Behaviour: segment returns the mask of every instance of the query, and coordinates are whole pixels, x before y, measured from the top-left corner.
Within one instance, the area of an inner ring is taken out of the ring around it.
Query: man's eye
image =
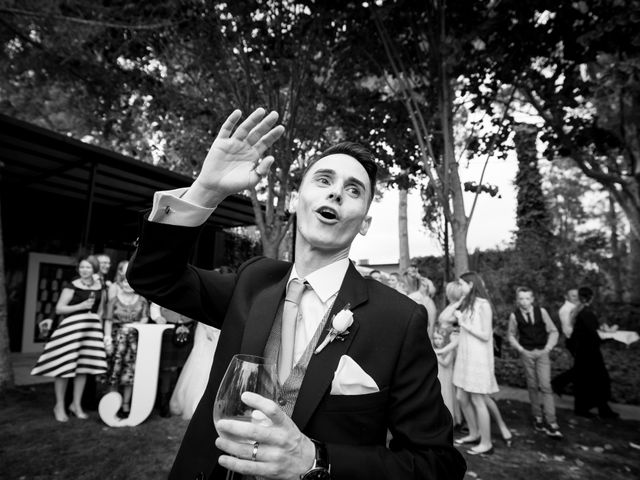
[[[360,190],[356,187],[355,187],[351,186],[353,187],[348,187],[347,190],[351,195],[355,196],[359,196],[360,194]]]
[[[319,183],[325,184],[329,184],[329,180],[325,177],[319,177],[318,180]]]

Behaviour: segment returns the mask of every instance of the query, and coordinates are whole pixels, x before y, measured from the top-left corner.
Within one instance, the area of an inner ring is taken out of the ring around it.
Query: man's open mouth
[[[337,220],[338,216],[336,211],[328,207],[321,207],[315,211],[319,214],[324,218],[328,220]]]

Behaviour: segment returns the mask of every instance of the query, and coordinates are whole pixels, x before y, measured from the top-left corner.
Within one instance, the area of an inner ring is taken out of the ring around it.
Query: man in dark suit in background
[[[403,295],[375,281],[363,279],[347,258],[355,235],[366,233],[371,220],[367,213],[375,190],[376,165],[371,154],[358,144],[344,143],[331,148],[312,161],[305,171],[298,192],[293,192],[290,209],[297,217],[295,264],[264,258],[250,259],[234,274],[224,275],[188,265],[187,259],[203,222],[226,196],[255,186],[268,172],[274,157],[260,158],[281,135],[284,127],[276,125],[278,114],[258,109],[236,128],[242,114],[236,110],[225,121],[204,162],[201,172],[190,188],[156,194],[152,211],[144,222],[137,251],[129,266],[128,279],[135,289],[150,300],[222,330],[207,388],[188,428],[170,474],[171,479],[223,479],[226,469],[248,475],[282,479],[462,479],[467,465],[452,445],[452,419],[442,400],[437,379],[437,363],[428,340],[426,310]],[[216,392],[232,356],[239,353],[263,356],[277,364],[284,395],[277,402],[246,392],[242,400],[271,419],[271,426],[223,419],[215,428],[211,415]],[[319,352],[313,353],[324,338],[334,315],[342,310],[353,314],[353,323],[341,341],[330,342]],[[289,321],[290,302],[295,305],[294,324]],[[393,437],[387,446],[387,432]]]

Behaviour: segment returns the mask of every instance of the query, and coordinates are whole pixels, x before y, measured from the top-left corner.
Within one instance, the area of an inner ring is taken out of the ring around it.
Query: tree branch
[[[75,17],[71,17],[41,12],[30,11],[8,7],[0,7],[0,12],[10,13],[21,16],[46,18],[92,26],[111,28],[133,30],[152,30],[171,27],[186,22],[186,19],[175,22],[165,22],[145,25],[143,24],[124,24],[91,20]]]

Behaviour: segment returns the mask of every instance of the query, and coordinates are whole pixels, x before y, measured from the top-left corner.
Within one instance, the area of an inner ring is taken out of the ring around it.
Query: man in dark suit
[[[374,280],[364,280],[347,258],[355,235],[366,233],[371,220],[367,213],[375,190],[376,165],[370,153],[358,144],[346,143],[332,147],[307,165],[298,192],[292,194],[290,210],[297,215],[295,264],[264,258],[250,259],[234,274],[225,275],[192,267],[187,261],[201,225],[225,196],[254,187],[268,172],[274,157],[260,157],[282,134],[283,126],[275,126],[278,114],[258,109],[236,128],[242,114],[235,110],[225,121],[204,162],[202,171],[189,189],[156,193],[153,210],[143,225],[138,248],[128,271],[129,282],[140,294],[161,305],[222,330],[207,387],[188,428],[170,474],[171,479],[224,479],[225,470],[274,479],[462,479],[467,465],[452,445],[452,419],[442,400],[437,375],[437,362],[428,340],[426,310],[413,301]],[[215,427],[211,416],[216,392],[232,356],[239,353],[263,356],[277,364],[284,395],[275,401],[244,392],[243,401],[270,419],[270,425],[222,420]],[[318,352],[316,346],[322,342],[335,314],[341,310],[353,314],[353,323],[340,341],[331,341]],[[287,302],[295,303],[294,331],[288,318],[291,307]],[[301,291],[296,300],[290,300],[293,289]]]

